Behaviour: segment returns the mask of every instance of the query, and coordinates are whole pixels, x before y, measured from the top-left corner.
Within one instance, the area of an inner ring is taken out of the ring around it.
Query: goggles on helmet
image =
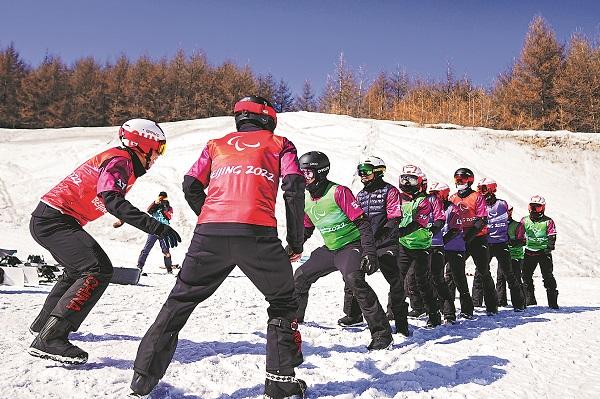
[[[539,212],[538,213],[542,211],[545,205],[532,203],[528,205],[530,206],[529,207],[530,211],[537,212]]]
[[[165,154],[166,150],[166,142],[161,142],[157,150],[158,154],[162,156],[163,155]]]
[[[302,168],[301,170],[306,180],[312,179],[315,177],[315,173],[314,169],[308,168]]]
[[[482,194],[488,194],[486,193],[491,192],[490,188],[486,185],[480,185],[482,186],[478,186],[478,191]]]
[[[474,180],[472,176],[470,176],[462,174],[459,174],[454,176],[454,180],[456,184],[465,184],[472,183]]]
[[[400,180],[401,185],[406,186],[416,186],[419,184],[419,180],[418,176],[406,174],[402,174],[404,175],[401,175]]]
[[[369,176],[374,173],[374,169],[373,165],[369,164],[361,164],[357,166],[358,171],[358,175],[362,177]]]

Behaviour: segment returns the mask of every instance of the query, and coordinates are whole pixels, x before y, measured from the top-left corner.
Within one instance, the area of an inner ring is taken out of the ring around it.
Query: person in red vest
[[[296,148],[287,138],[273,134],[276,124],[276,113],[269,101],[259,96],[248,96],[237,102],[234,109],[237,131],[216,139],[210,140],[184,178],[183,187],[186,200],[198,217],[198,222],[175,285],[156,319],[141,341],[134,364],[134,374],[131,385],[134,394],[145,395],[151,392],[168,368],[177,347],[178,335],[196,306],[211,296],[237,265],[269,302],[266,341],[266,375],[264,398],[304,397],[306,383],[295,376],[295,368],[303,362],[301,339],[296,320],[298,305],[294,292],[294,282],[290,259],[302,253],[304,230],[303,223],[305,181],[299,167]],[[278,237],[275,210],[278,186],[281,179],[286,212],[289,251],[285,251]]]
[[[159,156],[165,153],[166,135],[157,123],[146,119],[133,119],[124,123],[119,130],[119,137],[123,146],[106,150],[85,162],[42,197],[31,218],[30,231],[36,242],[48,250],[57,261],[64,267],[64,271],[50,292],[40,312],[30,327],[30,331],[37,335],[28,351],[31,355],[67,363],[79,364],[87,362],[88,354],[68,341],[69,332],[77,330],[100,298],[111,280],[113,269],[110,259],[97,242],[83,228],[87,223],[96,219],[108,212],[127,223],[147,233],[156,235],[173,247],[182,240],[176,231],[169,226],[161,223],[135,207],[124,197],[138,178],[145,174]]]
[[[457,192],[451,195],[449,199],[459,210],[466,247],[466,259],[471,255],[476,268],[476,273],[480,275],[483,286],[483,292],[486,308],[486,312],[490,315],[498,313],[497,297],[494,282],[491,275],[489,263],[489,248],[487,238],[488,231],[487,224],[488,215],[484,197],[479,192],[475,191],[471,188],[474,182],[474,174],[469,168],[458,168],[454,174],[454,178]],[[473,297],[473,303],[478,302]],[[455,292],[452,286],[450,291]]]

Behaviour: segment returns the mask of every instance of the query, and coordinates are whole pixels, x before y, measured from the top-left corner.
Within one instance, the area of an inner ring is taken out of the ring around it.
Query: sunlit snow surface
[[[592,134],[493,131],[489,130],[421,128],[409,123],[366,120],[324,114],[292,113],[280,115],[277,132],[290,138],[302,153],[311,150],[325,151],[332,161],[331,179],[358,191],[361,185],[353,172],[361,157],[369,153],[383,158],[388,166],[387,180],[395,184],[403,163],[419,164],[431,181],[451,182],[452,171],[461,166],[473,168],[477,179],[486,176],[498,180],[499,196],[515,206],[514,216],[523,216],[530,196],[536,193],[547,197],[547,213],[557,223],[558,241],[554,256],[561,311],[549,311],[540,277],[536,279],[538,305],[520,314],[504,307],[495,318],[479,313],[477,319],[431,330],[423,330],[424,321],[410,321],[414,335],[407,339],[397,336],[392,350],[372,353],[365,351],[370,336],[365,327],[342,329],[334,323],[342,314],[343,283],[338,272],[319,280],[311,291],[306,324],[301,327],[305,360],[297,375],[308,382],[310,398],[496,398],[507,397],[596,398],[600,389],[600,264],[596,255],[600,239],[599,198],[600,190],[600,139]],[[155,248],[147,261],[148,277],[142,277],[139,286],[111,285],[78,332],[71,335],[72,341],[91,353],[86,366],[68,366],[31,357],[24,352],[32,339],[27,330],[45,298],[50,286],[17,288],[0,286],[0,398],[123,398],[128,394],[133,360],[140,340],[171,289],[175,278],[164,274],[161,252]],[[151,398],[235,398],[258,397],[262,394],[267,302],[237,268],[212,298],[199,305],[182,332],[174,360]],[[34,242],[28,231],[29,215],[43,194],[87,158],[117,143],[115,139],[116,127],[0,131],[0,248],[15,248],[23,261],[29,253],[49,255]],[[181,189],[182,177],[197,158],[207,140],[233,130],[233,118],[224,117],[162,124],[168,136],[168,152],[133,188],[127,198],[142,209],[162,190],[167,191],[175,212],[173,225],[183,237],[183,243],[173,251],[175,263],[182,262],[196,219],[185,203]],[[133,267],[147,235],[129,226],[113,230],[111,215],[85,226],[108,252],[115,266]],[[387,286],[380,272],[368,278],[385,306]],[[305,256],[322,243],[317,233],[306,245]],[[283,206],[277,208],[281,237],[286,236]],[[545,137],[546,148],[524,142],[538,142]]]

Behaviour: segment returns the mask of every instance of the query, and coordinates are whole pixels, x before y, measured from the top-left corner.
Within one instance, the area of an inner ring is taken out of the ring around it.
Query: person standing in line
[[[494,282],[491,275],[489,263],[489,251],[487,239],[488,228],[487,227],[487,210],[485,204],[485,200],[482,195],[471,188],[474,182],[474,174],[469,168],[460,168],[455,171],[454,175],[455,185],[458,191],[451,195],[449,200],[457,206],[460,212],[466,248],[466,254],[467,258],[472,256],[476,269],[475,275],[480,273],[483,285],[483,295],[485,299],[486,311],[489,316],[498,313],[497,299]],[[481,306],[481,298],[473,297],[474,306]]]
[[[383,180],[386,167],[383,159],[373,156],[367,156],[357,167],[358,174],[364,187],[357,195],[357,201],[372,225],[375,242],[380,269],[386,280],[390,285],[389,294],[392,317],[395,321],[396,333],[400,333],[405,336],[409,335],[407,316],[407,305],[404,299],[404,286],[397,266],[398,240],[398,227],[401,216],[401,209],[399,199],[399,190]],[[344,310],[345,316],[338,320],[338,324],[345,326],[350,326],[362,323],[363,317],[359,305],[349,285],[345,283]],[[397,307],[391,305],[393,303],[399,303]]]
[[[465,319],[473,319],[473,305],[465,273],[465,254],[466,248],[463,236],[462,223],[458,207],[448,200],[450,190],[449,186],[444,183],[434,183],[430,189],[430,193],[436,195],[443,203],[446,218],[444,226],[442,229],[444,250],[444,257],[447,263],[445,278],[446,284],[450,293],[450,299],[444,299],[444,313],[448,313],[454,306],[455,292],[457,288],[459,292],[461,310],[458,316]]]
[[[522,279],[522,272],[524,253],[525,238],[523,234],[523,229],[518,226],[521,226],[520,221],[514,220],[512,216],[513,212],[513,207],[509,205],[508,214],[508,233],[509,239],[508,246],[511,258],[512,269],[520,289],[522,298],[525,298]],[[496,287],[499,304],[501,306],[507,306],[506,278],[505,278],[501,268],[498,268],[497,275]]]
[[[537,303],[535,296],[533,278],[533,273],[539,263],[543,281],[547,293],[548,305],[551,309],[559,309],[557,301],[558,293],[556,280],[553,274],[553,265],[552,252],[555,248],[557,233],[555,224],[552,219],[545,215],[545,210],[546,202],[545,198],[535,194],[529,201],[529,215],[525,217],[521,220],[520,232],[517,235],[524,233],[526,240],[523,268],[523,285],[525,293],[527,305],[536,305]]]
[[[135,207],[124,197],[139,177],[143,176],[159,156],[165,153],[167,137],[157,123],[146,119],[133,119],[126,122],[120,127],[118,135],[122,145],[102,152],[85,162],[42,197],[31,218],[30,231],[35,241],[49,251],[64,268],[63,273],[49,293],[41,310],[30,327],[30,331],[37,335],[27,352],[32,356],[75,364],[85,363],[88,357],[87,353],[69,341],[69,333],[78,329],[102,295],[109,284],[113,273],[113,267],[107,255],[97,242],[82,228],[89,222],[96,220],[107,212],[129,224],[147,233],[156,235],[173,247],[182,239],[170,226],[161,223]]]
[[[490,178],[483,178],[478,182],[477,189],[480,194],[484,196],[485,200],[488,217],[488,239],[490,259],[495,257],[498,264],[498,268],[506,279],[508,283],[511,295],[512,304],[514,311],[523,311],[525,308],[524,298],[522,296],[520,286],[512,268],[509,249],[508,220],[509,219],[508,212],[509,206],[506,201],[496,197],[497,185],[496,181]],[[474,290],[482,288],[474,286]],[[479,298],[483,293],[478,293]]]
[[[183,189],[187,203],[198,216],[198,223],[174,287],[152,325],[142,339],[134,363],[134,374],[130,387],[135,395],[149,394],[164,375],[175,353],[179,334],[195,307],[213,294],[237,265],[248,278],[261,292],[269,303],[266,340],[266,373],[264,397],[270,399],[303,398],[307,383],[295,376],[295,368],[302,363],[301,338],[296,319],[297,309],[290,258],[302,253],[304,186],[304,178],[299,169],[296,149],[293,143],[285,137],[274,134],[277,121],[276,113],[270,102],[258,95],[241,98],[233,107],[237,131],[209,141],[184,178]],[[286,212],[288,253],[284,249],[278,237],[275,207],[279,180],[281,179]]]
[[[443,201],[433,192],[427,193],[427,179],[424,175],[422,190],[426,197],[431,204],[432,211],[429,218],[430,230],[433,235],[432,239],[430,265],[429,267],[428,276],[438,298],[444,317],[445,323],[452,324],[456,322],[456,311],[454,303],[454,298],[445,281],[444,276],[444,270],[445,262],[442,230],[446,219],[444,210]],[[409,315],[416,318],[425,313],[423,300],[418,291],[414,271],[412,268],[407,276],[407,291],[409,296],[412,309]]]
[[[415,277],[419,293],[424,302],[425,309],[428,315],[427,328],[433,328],[441,324],[438,301],[434,294],[430,281],[428,277],[431,253],[432,233],[429,229],[432,206],[422,189],[424,175],[420,168],[414,165],[404,165],[400,179],[402,218],[399,227],[399,244],[398,265],[403,279],[407,275],[410,269],[414,269]]]
[[[323,152],[311,151],[301,156],[299,160],[301,169],[305,176],[306,188],[310,195],[305,198],[304,214],[305,241],[311,236],[316,227],[322,235],[325,245],[314,250],[307,261],[298,268],[294,274],[295,290],[299,302],[298,321],[304,321],[311,286],[319,279],[337,270],[341,272],[345,283],[349,286],[369,327],[372,339],[366,349],[371,350],[378,350],[390,348],[393,342],[390,325],[382,308],[376,294],[365,280],[365,274],[373,274],[379,266],[373,231],[370,223],[349,188],[329,181],[326,177],[330,169],[329,159]]]

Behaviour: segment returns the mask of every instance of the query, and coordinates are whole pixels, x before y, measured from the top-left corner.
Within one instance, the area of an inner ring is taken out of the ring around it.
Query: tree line
[[[393,71],[383,71],[370,80],[363,68],[354,69],[347,64],[342,53],[320,96],[315,93],[310,82],[305,80],[301,93],[294,95],[285,80],[276,78],[271,74],[257,75],[249,67],[227,62],[213,66],[201,52],[188,55],[181,49],[173,58],[154,60],[146,56],[133,61],[123,54],[113,63],[101,64],[91,56],[80,59],[68,66],[57,56],[47,55],[37,68],[24,63],[13,44],[0,51],[0,127],[15,128],[29,128],[118,125],[131,117],[144,117],[162,122],[230,115],[234,103],[242,96],[251,93],[270,99],[278,112],[295,111],[314,111],[370,118],[413,121],[419,123],[450,123],[465,126],[481,126],[500,129],[570,130],[575,131],[598,132],[600,128],[600,46],[577,32],[566,45],[559,43],[553,31],[541,16],[536,16],[531,22],[520,54],[509,69],[500,74],[490,89],[474,85],[468,77],[456,78],[451,66],[447,66],[445,79],[438,81],[412,76],[400,67]]]

